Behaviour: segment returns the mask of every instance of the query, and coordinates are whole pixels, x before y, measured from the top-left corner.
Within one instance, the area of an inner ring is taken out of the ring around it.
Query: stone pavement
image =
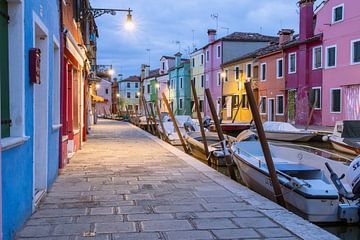
[[[335,239],[332,235],[290,213],[278,206],[217,172],[184,153],[129,124],[101,119],[98,125],[93,128],[92,135],[82,149],[71,159],[71,163],[63,170],[39,208],[27,222],[23,229],[17,235],[17,239],[140,239],[283,239]]]

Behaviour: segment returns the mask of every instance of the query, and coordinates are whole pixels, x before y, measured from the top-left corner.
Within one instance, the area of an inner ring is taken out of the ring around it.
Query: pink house
[[[235,32],[222,38],[216,39],[216,30],[212,29],[208,29],[208,37],[209,43],[203,48],[205,53],[205,87],[210,89],[211,94],[217,108],[218,115],[222,105],[222,85],[221,72],[222,70],[221,65],[224,63],[261,48],[268,46],[270,42],[274,42],[277,41],[277,37],[267,36],[256,33]],[[210,116],[210,112],[206,96],[204,102],[204,114]]]
[[[295,124],[305,125],[309,120],[311,125],[321,125],[322,121],[322,103],[321,98],[322,88],[322,66],[319,62],[319,55],[321,63],[321,55],[322,33],[314,34],[314,24],[316,17],[314,14],[314,4],[315,0],[299,0],[300,16],[300,33],[291,41],[285,44],[283,48],[285,55],[283,60],[286,83],[287,117],[288,121]]]
[[[315,30],[316,33],[322,33],[323,37],[322,50],[323,82],[322,86],[323,98],[322,112],[323,116],[322,120],[322,124],[328,126],[333,126],[337,120],[360,120],[360,13],[360,4],[359,0],[329,0],[323,2],[319,7],[317,11],[317,22]]]
[[[104,98],[104,102],[100,103],[96,103],[96,113],[99,115],[107,115],[111,114],[112,98],[112,83],[109,81],[105,79],[102,79],[99,84],[99,85],[96,86],[97,95],[103,98]]]

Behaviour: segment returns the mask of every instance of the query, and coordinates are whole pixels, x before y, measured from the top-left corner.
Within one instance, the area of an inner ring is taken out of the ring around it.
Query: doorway
[[[227,96],[226,99],[226,108],[227,112],[226,115],[227,119],[232,119],[232,96]]]
[[[274,108],[275,110],[275,100],[272,98],[271,97],[268,101],[268,121],[274,121],[275,119]]]
[[[296,90],[294,89],[292,90],[288,90],[288,122],[294,124],[295,122],[295,116],[296,108],[295,110],[296,103],[295,105],[296,99]]]
[[[49,63],[48,59],[49,53],[49,47],[48,36],[46,27],[44,26],[39,18],[35,17],[34,28],[35,29],[34,46],[40,49],[41,53],[40,72],[40,78],[41,84],[33,84],[34,90],[33,115],[34,123],[33,144],[34,174],[33,179],[34,177],[33,202],[35,208],[45,194],[47,187],[47,176],[48,134],[48,91],[49,83],[48,85]]]

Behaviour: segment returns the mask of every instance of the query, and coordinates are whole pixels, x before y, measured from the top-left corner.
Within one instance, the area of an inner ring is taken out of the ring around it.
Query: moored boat
[[[340,121],[336,122],[336,124],[334,128],[333,134],[329,136],[329,140],[334,148],[335,150],[346,153],[354,155],[359,155],[360,153],[360,120],[346,120],[344,121]]]
[[[251,125],[249,124],[251,123],[221,123],[220,125],[224,133],[231,136],[235,137],[243,131],[249,129]],[[210,127],[210,131],[215,132],[216,132],[216,128],[215,125],[211,125]]]
[[[330,177],[330,172],[324,171],[326,162],[339,174],[345,174],[348,167],[343,163],[330,160],[302,150],[270,145],[271,153],[284,198],[290,210],[307,219],[313,222],[336,222],[342,220],[339,216],[339,207],[341,206],[338,193],[334,185],[329,181]],[[268,198],[275,201],[274,193],[269,174],[260,143],[257,141],[250,141],[246,142],[236,142],[232,144],[231,149],[234,161],[237,165],[244,183],[250,188]],[[347,188],[351,189],[349,185],[345,184]]]

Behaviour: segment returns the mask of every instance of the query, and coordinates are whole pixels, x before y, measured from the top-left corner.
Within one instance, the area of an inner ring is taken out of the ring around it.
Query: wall
[[[28,49],[34,47],[33,11],[36,14],[48,30],[49,52],[48,58],[49,68],[48,75],[52,76],[53,72],[53,57],[52,53],[53,45],[53,36],[59,40],[59,30],[58,1],[54,0],[48,1],[35,0],[31,1],[23,1],[24,7],[24,14],[26,17],[24,22],[25,30],[24,28],[25,35],[23,41],[25,45],[25,59],[24,90],[25,98],[24,105],[26,121],[25,122],[25,135],[30,137],[28,140],[17,146],[2,152],[2,176],[4,180],[2,183],[3,219],[3,229],[4,239],[12,239],[16,231],[20,229],[23,224],[31,214],[33,209],[33,158],[33,145],[34,141],[33,136],[34,126],[33,117],[34,111],[33,104],[34,96],[33,87],[29,82],[28,72],[29,66],[28,57]],[[59,146],[59,133],[58,129],[52,127],[52,81],[52,77],[49,77],[48,87],[49,91],[48,96],[49,109],[48,113],[48,129],[44,130],[48,133],[48,152],[47,181],[48,187],[52,184],[57,175]]]
[[[195,87],[197,94],[198,100],[204,100],[204,89],[205,88],[201,86],[201,76],[203,76],[204,83],[203,81],[204,87],[206,81],[205,78],[204,70],[205,60],[205,55],[202,49],[191,54],[190,59],[190,80],[196,79],[195,82]],[[193,118],[197,118],[196,110],[194,109],[192,116]],[[195,60],[195,65],[193,68],[192,61],[193,57]],[[203,59],[204,61],[202,65],[201,63],[201,57],[203,55]],[[194,101],[194,98],[191,91],[192,101]]]
[[[315,33],[323,33],[323,52],[325,52],[326,46],[337,45],[337,60],[336,67],[329,69],[323,68],[323,105],[322,112],[323,116],[322,120],[322,124],[328,126],[333,126],[336,121],[347,119],[359,119],[359,115],[348,114],[347,110],[349,105],[349,101],[355,104],[352,107],[356,113],[360,107],[358,99],[360,97],[355,93],[357,92],[349,89],[355,89],[359,87],[360,65],[350,65],[350,44],[351,40],[360,39],[360,31],[356,26],[360,26],[360,5],[358,0],[330,0],[324,4],[317,14],[317,22],[315,30]],[[330,113],[330,88],[342,88],[342,109],[341,113]],[[330,25],[332,18],[332,8],[344,2],[344,21]],[[323,54],[323,66],[325,62],[325,54]]]
[[[228,41],[224,41],[223,44],[223,61],[224,63],[239,57],[247,53],[249,53],[257,49],[259,49],[267,46],[270,44],[267,42],[244,42]]]
[[[168,112],[168,111],[162,99],[162,94],[163,92],[168,99],[169,99],[169,89],[168,85],[169,79],[169,74],[164,74],[166,75],[159,76],[158,79],[157,79],[160,86],[159,88],[158,95],[160,111],[163,112]]]
[[[190,71],[190,64],[188,63],[184,63],[178,70],[177,92],[177,98],[176,96],[177,102],[177,106],[179,106],[179,99],[182,98],[183,100],[183,108],[182,110],[178,107],[177,115],[192,115],[191,100]],[[183,88],[180,88],[180,80],[181,76],[183,79]]]
[[[107,115],[110,113],[111,113],[112,97],[112,83],[104,79],[102,79],[99,84],[99,88],[97,90],[97,95],[103,98],[104,98],[105,102],[103,103],[96,103],[97,114],[104,115],[102,114]],[[106,90],[108,91],[106,94]]]

